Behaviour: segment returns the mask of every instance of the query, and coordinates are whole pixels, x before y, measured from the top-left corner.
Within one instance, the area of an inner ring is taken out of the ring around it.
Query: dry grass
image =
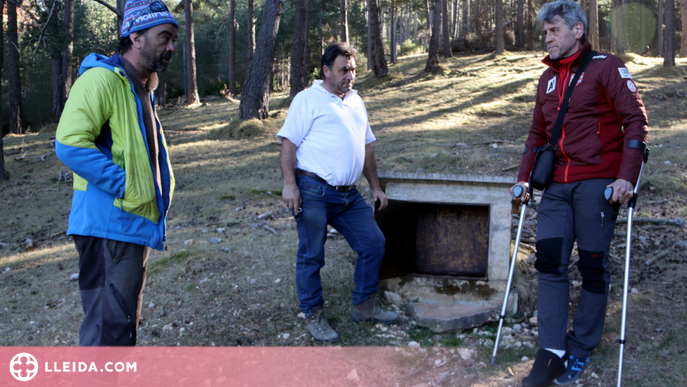
[[[139,339],[141,345],[208,345],[313,346],[304,330],[297,306],[294,263],[297,240],[295,224],[281,203],[281,178],[275,134],[283,122],[289,101],[288,92],[272,95],[273,114],[265,121],[238,121],[238,104],[216,100],[194,107],[161,110],[178,184],[168,221],[169,251],[152,253]],[[512,53],[501,56],[485,55],[458,56],[442,63],[442,71],[435,75],[423,73],[425,56],[409,56],[390,66],[390,76],[381,81],[366,73],[356,82],[370,114],[379,169],[388,170],[513,176],[530,123],[536,82],[542,70],[541,53]],[[51,154],[43,162],[38,158],[13,160],[28,151],[27,157],[48,154],[53,148],[54,128],[46,128],[38,133],[5,136],[5,160],[12,179],[0,183],[0,193],[3,197],[0,242],[11,244],[0,248],[0,321],[0,345],[76,345],[82,316],[77,283],[68,279],[78,271],[77,256],[70,239],[56,234],[66,229],[71,199],[71,184],[56,181],[60,170],[67,169]],[[676,92],[686,93],[687,61],[679,60],[676,69],[664,69],[659,60],[633,56],[628,64],[646,104],[651,123],[650,145],[652,153],[642,191],[646,198],[663,202],[638,208],[639,214],[657,217],[687,216],[685,163],[687,101]],[[679,325],[685,321],[683,252],[677,251],[649,272],[634,278],[642,292],[632,298],[630,333],[634,334],[626,385],[666,385],[684,379],[686,358],[681,349],[687,341]],[[355,255],[341,238],[333,238],[326,244],[327,264],[322,273],[328,314],[346,346],[406,345],[411,339],[427,346],[443,346],[427,352],[427,356],[454,356],[447,351],[453,346],[476,346],[480,336],[469,334],[458,339],[455,333],[437,335],[417,327],[407,318],[387,333],[372,324],[350,324],[350,296]],[[450,375],[480,386],[508,386],[525,376],[530,363],[520,363],[521,356],[533,356],[533,350],[524,347],[499,351],[500,368],[486,369],[479,362],[487,362],[491,348],[478,349],[479,358],[469,364],[448,362]],[[612,383],[617,344],[605,343],[599,348],[594,370],[604,385]],[[684,238],[684,232],[663,229],[645,232],[650,239],[637,256],[645,260],[654,250]],[[618,297],[612,295],[607,326],[608,335],[618,330]],[[439,371],[432,368],[411,380],[419,382],[439,379]],[[272,211],[270,218],[258,221],[257,215]],[[217,245],[207,242],[213,236],[224,240]],[[31,237],[34,247],[27,252],[26,239]],[[422,357],[408,367],[428,362]],[[517,373],[509,377],[506,365]],[[657,278],[665,274],[665,285]],[[662,295],[675,298],[673,304]],[[192,247],[183,243],[194,239]]]

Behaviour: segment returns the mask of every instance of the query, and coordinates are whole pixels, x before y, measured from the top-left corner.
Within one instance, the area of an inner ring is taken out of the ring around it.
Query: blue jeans
[[[296,273],[297,291],[300,303],[299,308],[308,316],[313,308],[323,303],[320,269],[325,265],[324,250],[328,224],[335,228],[358,254],[354,274],[355,286],[352,293],[353,306],[362,303],[378,290],[379,282],[379,272],[384,253],[385,239],[373,216],[373,211],[356,189],[344,193],[336,191],[333,187],[307,176],[297,175],[296,177],[302,200],[302,211],[296,219],[299,241],[297,256]]]

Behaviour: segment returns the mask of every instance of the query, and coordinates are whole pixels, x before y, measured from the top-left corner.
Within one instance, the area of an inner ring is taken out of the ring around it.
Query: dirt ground
[[[318,346],[306,333],[297,306],[294,268],[297,237],[293,220],[281,202],[281,177],[278,161],[279,146],[274,136],[286,116],[287,92],[273,93],[269,120],[238,121],[238,104],[210,97],[197,107],[170,106],[158,112],[170,144],[177,185],[168,221],[169,250],[152,253],[139,333],[140,346]],[[366,103],[377,140],[375,146],[379,170],[434,173],[483,174],[514,177],[531,118],[536,82],[543,69],[539,51],[502,55],[458,56],[444,62],[438,75],[423,73],[425,56],[406,57],[390,67],[390,76],[381,82],[364,73],[355,84]],[[627,55],[625,59],[646,104],[650,122],[649,145],[652,153],[641,186],[633,233],[627,339],[624,367],[624,386],[675,386],[687,379],[686,288],[687,235],[679,220],[687,217],[687,154],[687,79],[687,61],[679,58],[677,68],[662,68],[660,60]],[[54,157],[54,125],[31,134],[5,136],[5,164],[12,177],[0,185],[2,199],[0,227],[0,346],[72,346],[78,344],[78,327],[83,315],[76,281],[71,276],[78,272],[78,258],[70,238],[65,236],[72,193],[70,172]],[[530,369],[536,346],[536,327],[529,321],[536,309],[536,275],[531,262],[537,208],[529,211],[526,226],[529,232],[521,246],[515,285],[522,301],[517,316],[509,316],[497,367],[488,366],[496,330],[495,323],[467,331],[436,334],[415,324],[401,309],[402,321],[393,327],[350,323],[350,296],[355,255],[342,238],[334,236],[326,243],[327,265],[322,272],[328,319],[341,336],[340,346],[385,346],[418,348],[420,355],[408,357],[399,371],[405,386],[517,386]],[[616,385],[626,224],[618,223],[612,246],[612,287],[603,339],[578,386]],[[571,277],[571,313],[580,290],[579,273],[574,265]],[[357,385],[385,385],[381,380],[359,380]],[[222,239],[217,245],[208,241],[212,238]],[[365,183],[360,188],[369,196]]]

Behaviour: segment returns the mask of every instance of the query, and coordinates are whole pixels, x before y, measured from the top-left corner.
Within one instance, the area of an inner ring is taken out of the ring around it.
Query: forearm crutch
[[[508,300],[516,263],[520,239],[525,217],[525,212],[527,207],[527,203],[525,200],[520,207],[520,215],[515,244],[510,266],[509,274],[502,309],[500,315],[499,324],[495,341],[495,344],[492,356],[490,362],[492,366],[496,364],[496,359],[499,342],[507,307],[507,302]],[[513,189],[513,196],[520,197],[523,193],[523,187],[517,184]]]
[[[632,198],[628,204],[627,228],[626,237],[625,259],[622,312],[621,325],[621,330],[619,342],[620,345],[617,387],[621,387],[622,383],[622,374],[623,360],[626,332],[626,322],[628,299],[628,292],[630,271],[631,243],[633,216],[635,206],[638,195],[638,191],[642,174],[644,167],[648,160],[649,152],[644,143],[637,140],[631,140],[627,147],[641,150],[644,154],[642,163],[636,185],[635,185]],[[613,188],[609,187],[604,191],[605,199],[610,200],[613,195]]]

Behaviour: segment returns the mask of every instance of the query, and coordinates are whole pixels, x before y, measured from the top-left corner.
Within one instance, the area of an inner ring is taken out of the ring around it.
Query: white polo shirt
[[[329,92],[321,86],[322,80],[316,80],[311,87],[298,93],[292,101],[284,124],[277,135],[279,142],[286,138],[296,145],[297,168],[314,173],[324,179],[330,184],[336,186],[354,185],[362,174],[365,156],[365,145],[376,140],[370,128],[366,109],[356,90],[349,91],[343,99]]]

